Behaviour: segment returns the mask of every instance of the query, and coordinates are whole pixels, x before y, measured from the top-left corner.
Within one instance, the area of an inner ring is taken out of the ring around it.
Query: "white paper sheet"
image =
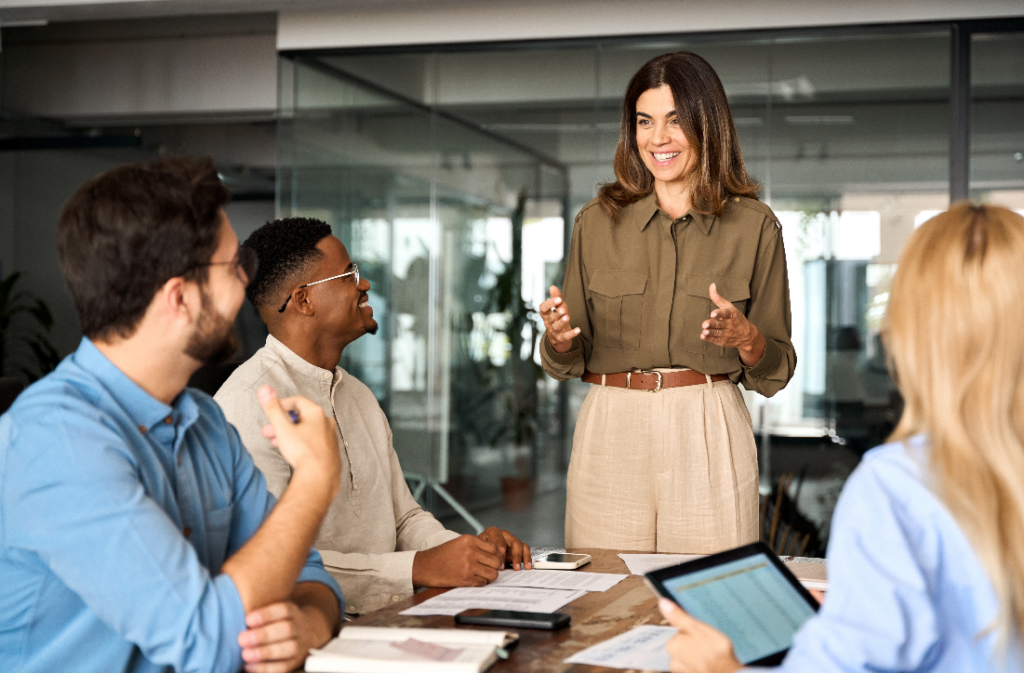
[[[590,573],[570,571],[548,570],[506,570],[499,572],[499,576],[491,585],[528,587],[539,588],[604,592],[629,576],[624,574]]]
[[[446,615],[453,616],[467,609],[493,609],[552,613],[567,604],[585,595],[587,591],[573,591],[490,585],[485,587],[470,587],[456,588],[403,611],[402,615]]]
[[[674,565],[704,557],[706,555],[678,554],[618,554],[633,575],[641,575]]]
[[[666,626],[644,625],[579,652],[565,660],[565,664],[578,664],[637,670],[669,672],[669,655],[665,649],[666,643],[678,632],[674,627]]]

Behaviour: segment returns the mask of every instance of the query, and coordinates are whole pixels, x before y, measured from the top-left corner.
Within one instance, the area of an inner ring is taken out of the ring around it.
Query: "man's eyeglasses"
[[[332,280],[350,276],[354,276],[354,283],[358,288],[360,281],[359,266],[352,262],[350,271],[325,279],[312,282],[299,286],[299,288],[304,288]],[[292,295],[289,296],[278,310],[279,313],[283,313],[290,300]]]
[[[241,282],[246,286],[255,278],[258,268],[258,257],[256,253],[251,247],[240,246],[234,260],[222,262],[211,262],[196,264],[195,268],[207,266],[223,265],[230,264],[235,266],[235,272]]]

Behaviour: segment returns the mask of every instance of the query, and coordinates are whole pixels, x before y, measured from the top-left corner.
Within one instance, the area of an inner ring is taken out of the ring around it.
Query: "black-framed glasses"
[[[254,249],[244,246],[239,246],[235,259],[223,262],[210,262],[197,264],[194,268],[207,266],[224,265],[229,264],[234,265],[236,274],[241,282],[246,286],[255,278],[258,268],[258,256]]]
[[[299,286],[299,289],[333,280],[350,276],[354,276],[354,283],[358,288],[360,281],[359,267],[356,263],[352,263],[350,271],[324,279],[312,282]],[[292,296],[291,293],[278,310],[279,313],[283,313]]]

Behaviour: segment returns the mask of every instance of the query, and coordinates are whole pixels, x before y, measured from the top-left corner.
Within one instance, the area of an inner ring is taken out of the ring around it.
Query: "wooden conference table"
[[[591,592],[558,610],[571,616],[571,625],[567,628],[554,632],[532,629],[518,629],[520,641],[508,660],[500,660],[488,670],[494,673],[521,672],[546,672],[589,673],[621,670],[601,667],[562,663],[564,659],[584,649],[641,625],[665,623],[657,607],[657,600],[639,576],[630,575],[606,592]],[[416,594],[387,608],[364,615],[348,624],[371,626],[455,628],[454,618],[449,616],[402,616],[400,612],[447,590],[443,589],[429,589]],[[592,554],[592,562],[573,572],[589,572],[629,574],[626,564],[616,555],[627,551],[595,549],[569,549],[568,552]],[[475,626],[458,628],[490,628]]]

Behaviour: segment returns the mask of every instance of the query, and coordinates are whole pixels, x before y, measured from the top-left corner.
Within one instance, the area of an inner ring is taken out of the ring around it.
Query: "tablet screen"
[[[758,553],[706,569],[662,580],[662,584],[688,613],[725,633],[732,641],[737,658],[745,665],[790,648],[796,631],[814,614],[814,610],[764,554]]]

